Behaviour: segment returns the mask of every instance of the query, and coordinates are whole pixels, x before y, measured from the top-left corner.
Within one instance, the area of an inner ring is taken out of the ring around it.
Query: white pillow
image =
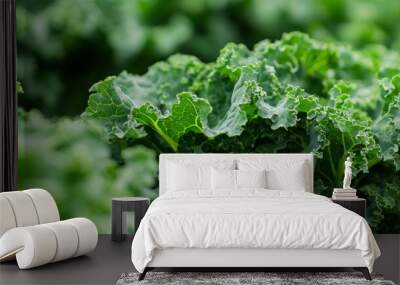
[[[245,170],[236,170],[236,177],[237,187],[238,189],[243,188],[267,188],[267,172],[264,168],[263,170],[253,170],[249,171]]]
[[[238,162],[238,168],[241,170],[260,170],[265,169],[267,176],[267,188],[274,190],[305,191],[310,188],[309,185],[310,181],[308,181],[309,174],[306,160],[268,160],[268,161],[257,159],[240,159]]]
[[[220,169],[212,168],[212,189],[215,190],[230,190],[228,191],[236,190],[236,170],[226,169]]]
[[[301,191],[305,192],[307,188],[307,180],[305,174],[305,167],[304,163],[299,166],[288,171],[283,171],[275,169],[267,171],[268,189],[279,190]]]
[[[211,168],[206,166],[187,166],[180,164],[172,163],[168,163],[168,191],[174,191],[197,190],[211,190]]]
[[[237,190],[243,188],[267,188],[267,179],[265,170],[254,170],[250,171],[240,170],[218,169],[212,168],[212,189],[217,191],[224,190]]]

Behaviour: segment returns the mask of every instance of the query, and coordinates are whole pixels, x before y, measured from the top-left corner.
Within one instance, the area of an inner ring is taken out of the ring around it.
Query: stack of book
[[[332,199],[341,200],[348,200],[357,199],[357,190],[355,189],[350,189],[334,188]]]

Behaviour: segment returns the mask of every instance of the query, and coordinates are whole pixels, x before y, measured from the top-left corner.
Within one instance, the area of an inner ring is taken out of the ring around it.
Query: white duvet
[[[141,222],[132,244],[132,261],[136,269],[141,273],[152,258],[155,249],[176,248],[260,248],[321,249],[359,249],[367,267],[372,271],[374,260],[381,254],[367,222],[360,216],[332,202],[328,198],[307,192],[266,190],[249,189],[215,194],[199,193],[195,191],[174,192],[165,194],[154,201]]]

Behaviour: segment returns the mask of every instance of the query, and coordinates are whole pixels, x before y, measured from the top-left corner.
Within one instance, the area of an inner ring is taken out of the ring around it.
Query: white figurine
[[[352,175],[352,161],[350,157],[347,157],[347,159],[345,162],[344,180],[343,181],[343,189],[352,189],[350,185],[351,185]]]

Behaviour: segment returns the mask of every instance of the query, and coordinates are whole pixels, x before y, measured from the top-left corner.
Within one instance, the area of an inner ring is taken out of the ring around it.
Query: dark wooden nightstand
[[[141,220],[144,216],[150,204],[150,200],[148,198],[138,197],[123,197],[119,198],[112,198],[112,241],[121,241],[125,240],[127,233],[127,212],[132,211],[134,212],[135,226],[135,232],[138,228]]]
[[[357,198],[353,200],[348,200],[332,199],[333,202],[342,206],[343,207],[356,213],[364,218],[366,218],[366,200],[363,198]]]

